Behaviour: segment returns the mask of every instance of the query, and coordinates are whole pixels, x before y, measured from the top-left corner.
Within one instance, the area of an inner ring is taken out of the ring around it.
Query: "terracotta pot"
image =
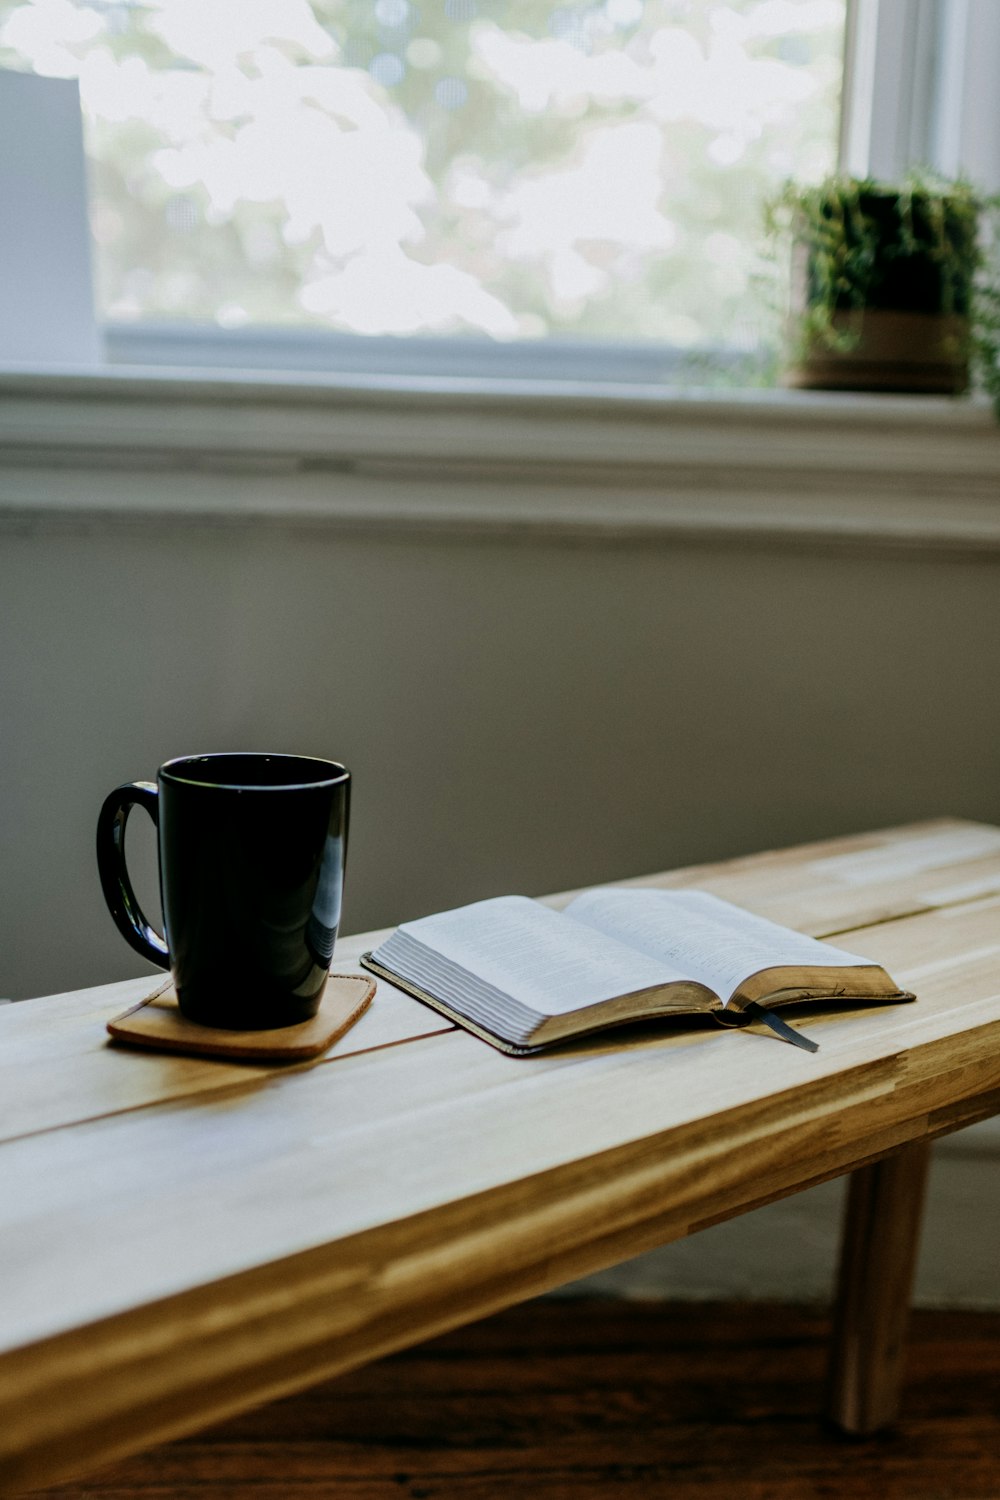
[[[784,383],[799,388],[959,394],[969,385],[969,308],[972,294],[971,275],[959,277],[948,293],[940,262],[921,248],[906,256],[893,249],[899,242],[899,203],[896,194],[862,193],[858,202],[866,220],[878,233],[879,239],[864,308],[853,308],[845,297],[831,318],[834,331],[848,335],[842,352],[815,338],[798,356]],[[804,311],[818,299],[819,285],[809,231],[797,238],[792,255],[792,306]],[[925,203],[913,201],[913,223],[921,244],[934,238]],[[964,244],[959,234],[960,266],[972,262],[973,242]],[[859,244],[849,219],[845,227],[848,243]],[[960,220],[952,226],[953,236],[963,228]],[[974,223],[967,228],[974,236]]]
[[[969,382],[968,347],[969,319],[953,314],[866,309],[858,313],[835,313],[833,320],[834,329],[855,335],[857,341],[843,351],[828,348],[817,339],[786,375],[785,384],[797,388],[849,390],[957,395],[967,390]]]

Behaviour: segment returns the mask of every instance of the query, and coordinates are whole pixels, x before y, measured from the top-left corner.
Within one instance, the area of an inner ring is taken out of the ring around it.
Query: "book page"
[[[402,924],[399,930],[543,1015],[560,1015],[628,993],[687,979],[665,955],[658,955],[622,944],[615,936],[578,923],[530,899],[516,896],[497,898]]]
[[[599,888],[575,898],[563,914],[677,967],[679,971],[711,988],[727,1003],[744,980],[761,970],[781,966],[809,968],[871,965],[871,961],[764,919],[703,891]]]

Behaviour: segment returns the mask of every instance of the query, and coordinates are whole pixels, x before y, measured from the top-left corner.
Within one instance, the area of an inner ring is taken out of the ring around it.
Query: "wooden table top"
[[[507,1058],[383,982],[368,1013],[318,1065],[275,1069],[128,1051],[106,1043],[104,1022],[150,991],[150,977],[0,1008],[0,1492],[8,1494],[60,1478],[294,1389],[921,1140],[1000,1110],[1000,828],[942,820],[635,880],[632,884],[692,885],[873,958],[919,996],[915,1004],[811,1015],[806,1030],[822,1044],[814,1056],[757,1031],[725,1031],[702,1019],[613,1032],[535,1058]],[[380,933],[339,943],[334,970],[357,971],[357,957]]]

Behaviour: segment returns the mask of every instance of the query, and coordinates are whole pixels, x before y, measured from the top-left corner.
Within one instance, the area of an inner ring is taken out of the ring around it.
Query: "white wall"
[[[5,535],[0,560],[3,869],[0,881],[0,994],[44,993],[131,975],[138,961],[114,931],[96,884],[92,832],[101,796],[121,780],[150,777],[168,756],[219,748],[278,748],[343,758],[356,777],[345,930],[358,930],[510,888],[532,893],[944,812],[1000,820],[1000,697],[993,688],[1000,654],[1000,561],[838,556],[733,546],[378,539],[261,528],[159,527]]]

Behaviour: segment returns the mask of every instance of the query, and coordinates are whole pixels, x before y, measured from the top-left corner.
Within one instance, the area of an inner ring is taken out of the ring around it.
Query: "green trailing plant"
[[[791,254],[801,305],[796,309],[801,353],[812,347],[846,352],[857,346],[864,309],[934,312],[960,318],[968,330],[956,355],[969,358],[976,383],[990,395],[1000,416],[1000,278],[997,267],[997,230],[1000,201],[980,195],[968,182],[912,173],[898,186],[849,176],[833,176],[812,187],[789,183],[766,207],[766,225],[772,244]]]
[[[996,417],[1000,422],[1000,264],[1000,200],[993,199],[988,206],[990,239],[975,285],[971,334],[971,358],[973,371],[978,385],[990,397]]]

